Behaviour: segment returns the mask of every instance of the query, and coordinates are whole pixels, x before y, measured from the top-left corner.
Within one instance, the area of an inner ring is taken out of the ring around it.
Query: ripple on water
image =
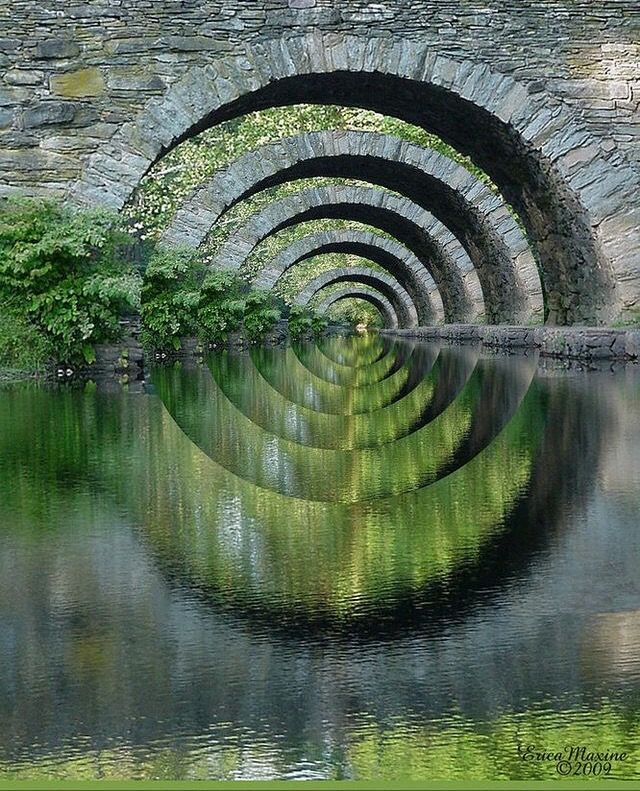
[[[324,779],[555,779],[554,764],[523,760],[518,744],[553,753],[569,744],[629,753],[630,759],[612,766],[612,777],[637,777],[640,752],[640,592],[637,575],[640,556],[640,376],[636,370],[542,374],[530,358],[486,356],[471,351],[368,337],[240,356],[218,355],[205,366],[156,370],[153,395],[44,388],[30,383],[0,390],[0,778]]]

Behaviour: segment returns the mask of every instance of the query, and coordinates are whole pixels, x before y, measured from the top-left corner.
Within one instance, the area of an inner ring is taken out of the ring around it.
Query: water
[[[568,371],[526,356],[489,356],[476,350],[364,336],[239,355],[222,353],[201,364],[155,369],[145,393],[105,392],[93,386],[53,389],[32,384],[6,386],[0,398],[0,778],[287,778],[436,779],[557,778],[556,761],[523,760],[519,748],[550,752],[572,745],[629,753],[609,768],[610,777],[638,777],[640,757],[640,370],[633,366],[612,371]]]

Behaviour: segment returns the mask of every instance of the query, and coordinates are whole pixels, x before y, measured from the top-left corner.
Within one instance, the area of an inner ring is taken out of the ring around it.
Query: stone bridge
[[[339,288],[319,300],[316,304],[316,308],[320,314],[326,313],[333,304],[348,299],[356,299],[368,302],[376,308],[382,317],[383,325],[386,329],[397,329],[399,325],[396,312],[392,304],[383,294],[372,288],[359,284],[347,284],[343,287]]]
[[[337,283],[363,284],[378,292],[390,302],[398,319],[398,325],[404,328],[412,328],[418,326],[418,315],[414,304],[410,296],[398,281],[390,275],[372,270],[366,267],[353,266],[340,268],[321,274],[309,281],[295,299],[296,304],[306,306],[324,289]]]
[[[321,132],[291,137],[246,155],[188,196],[169,227],[164,241],[198,245],[221,215],[238,202],[273,185],[315,176],[351,178],[363,182],[362,192],[326,194],[315,207],[306,196],[296,213],[292,201],[234,237],[237,248],[225,247],[231,266],[243,263],[243,246],[292,224],[321,217],[355,218],[392,235],[406,251],[404,264],[415,261],[433,284],[447,321],[473,320],[482,314],[488,322],[533,323],[543,316],[548,324],[600,324],[637,317],[640,307],[640,81],[640,17],[634,0],[394,0],[224,0],[94,1],[14,0],[0,30],[0,165],[2,194],[53,195],[84,205],[122,208],[134,195],[142,177],[177,145],[204,130],[254,110],[303,102],[361,107],[405,120],[439,136],[487,173],[497,192],[458,161],[392,136],[353,132]],[[427,297],[410,296],[416,312]],[[370,197],[372,188],[381,192],[378,204]]]
[[[386,190],[338,184],[302,190],[273,202],[254,214],[232,233],[218,252],[213,266],[236,269],[242,266],[261,241],[279,231],[305,221],[328,218],[354,220],[385,232],[406,246],[419,260],[438,287],[444,307],[444,316],[448,322],[461,322],[474,319],[484,311],[483,292],[477,273],[466,251],[446,227],[418,205],[399,195]],[[539,278],[534,266],[534,272],[540,297]]]
[[[359,230],[344,229],[313,233],[302,237],[276,255],[254,279],[256,286],[272,289],[290,268],[312,257],[329,253],[353,254],[369,260],[388,272],[409,294],[420,324],[432,324],[442,321],[443,309],[441,297],[431,276],[410,251],[398,242],[377,234]]]

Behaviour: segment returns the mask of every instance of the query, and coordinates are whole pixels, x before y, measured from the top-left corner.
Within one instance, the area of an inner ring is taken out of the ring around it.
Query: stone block
[[[201,36],[182,36],[175,35],[162,38],[159,42],[173,50],[182,51],[223,51],[228,49],[227,43],[213,37]]]
[[[627,333],[621,332],[616,334],[610,347],[611,352],[614,358],[619,359],[624,359],[627,355]]]
[[[79,55],[80,51],[79,45],[75,42],[68,39],[56,38],[51,38],[37,43],[36,48],[36,54],[39,58],[46,59],[62,59],[73,58]]]
[[[78,97],[97,96],[105,93],[105,82],[99,69],[94,67],[90,67],[58,75],[54,75],[50,77],[50,89],[53,94],[68,97]]]
[[[29,98],[31,92],[24,88],[16,87],[4,90],[0,89],[0,107],[4,107],[16,105]]]
[[[138,92],[136,91],[153,92],[163,91],[166,87],[164,82],[159,76],[139,74],[133,72],[130,74],[120,72],[108,75],[108,87],[114,90],[129,91]]]
[[[52,101],[48,102],[43,102],[25,110],[23,114],[23,120],[25,128],[32,128],[42,126],[68,123],[74,120],[76,109],[74,104],[66,102],[59,102]]]
[[[14,52],[18,49],[19,45],[18,39],[14,38],[0,38],[0,51],[7,52]]]
[[[44,74],[43,71],[22,69],[13,69],[5,72],[5,79],[7,83],[14,85],[36,85],[42,83],[44,78]]]
[[[112,54],[130,54],[139,53],[163,47],[161,42],[156,40],[142,37],[130,37],[132,38],[113,39],[105,43],[105,49]]]
[[[626,354],[633,359],[640,359],[640,331],[635,330],[626,332]]]

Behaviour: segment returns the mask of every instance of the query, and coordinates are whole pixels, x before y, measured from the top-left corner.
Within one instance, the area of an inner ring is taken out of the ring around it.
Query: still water
[[[557,752],[569,745],[628,754],[602,770],[611,777],[638,777],[640,766],[640,366],[585,372],[542,363],[533,356],[491,356],[472,347],[412,343],[371,335],[240,354],[220,353],[202,363],[160,367],[149,374],[143,393],[86,386],[56,389],[30,383],[5,386],[0,398],[0,778],[300,778],[411,779],[557,778],[557,760],[533,761],[529,751]]]

